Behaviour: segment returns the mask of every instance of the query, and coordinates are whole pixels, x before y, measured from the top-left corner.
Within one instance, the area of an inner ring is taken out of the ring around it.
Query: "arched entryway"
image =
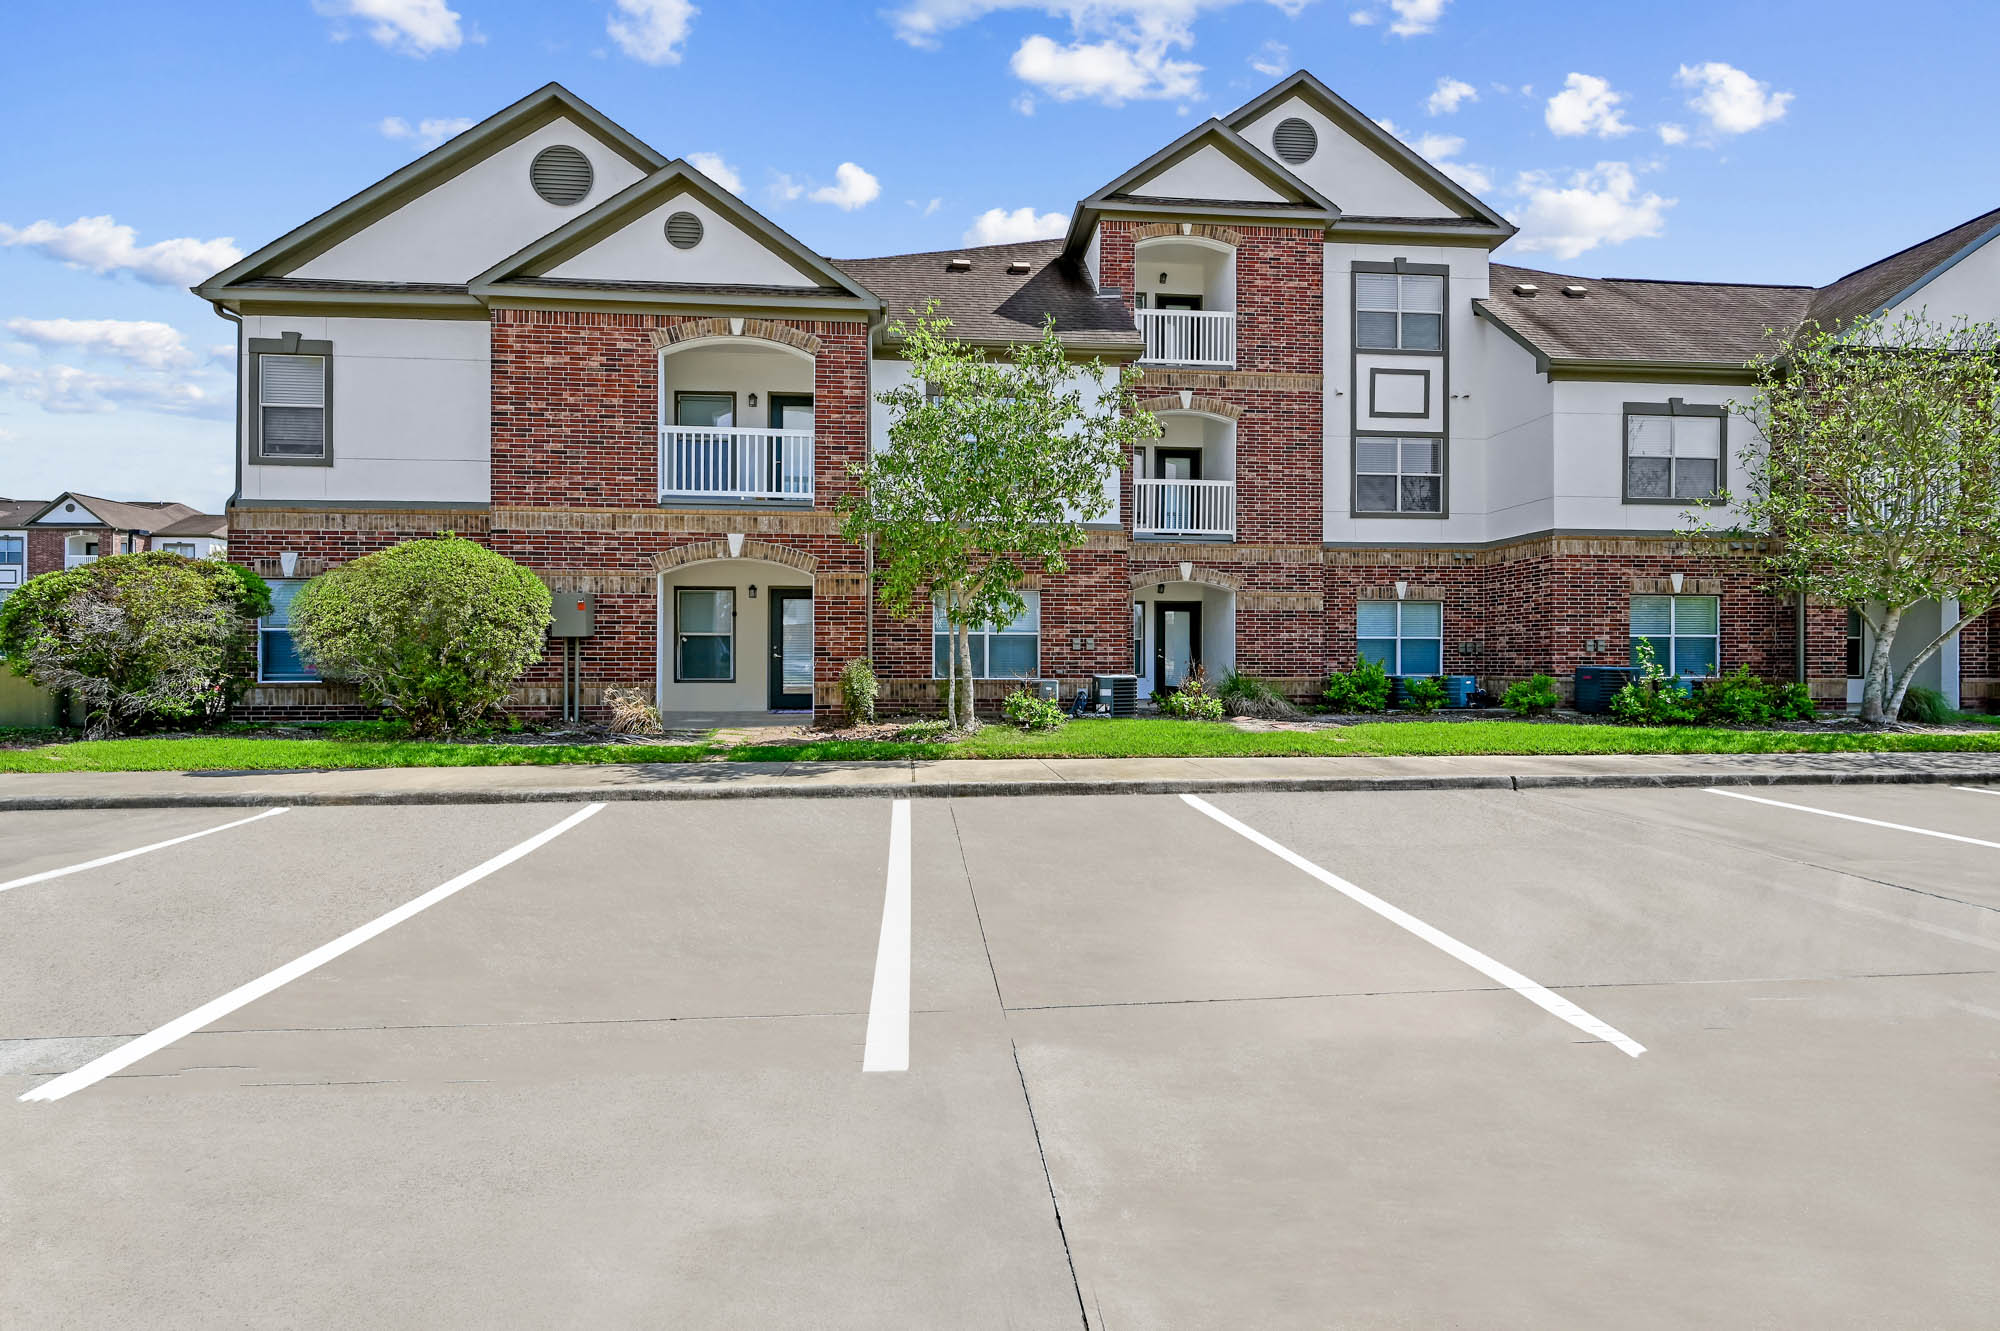
[[[816,560],[801,551],[735,536],[688,546],[656,557],[658,644],[656,695],[661,713],[672,725],[721,724],[773,714],[811,716],[817,660],[813,597]]]
[[[1133,574],[1133,622],[1134,670],[1140,677],[1139,694],[1172,691],[1197,667],[1214,683],[1235,668],[1236,626],[1236,590],[1230,578],[1196,568],[1184,573],[1178,568],[1166,573]]]

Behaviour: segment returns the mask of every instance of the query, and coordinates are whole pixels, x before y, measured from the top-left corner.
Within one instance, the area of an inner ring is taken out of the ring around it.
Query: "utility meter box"
[[[591,636],[594,632],[594,618],[595,602],[593,593],[552,590],[553,622],[548,635],[558,638],[575,638]]]

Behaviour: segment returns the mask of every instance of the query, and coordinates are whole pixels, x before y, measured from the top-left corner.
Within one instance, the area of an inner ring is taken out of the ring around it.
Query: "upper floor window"
[[[273,611],[258,620],[258,679],[263,682],[316,682],[320,676],[304,660],[292,635],[290,624],[290,607],[299,590],[305,585],[305,580],[274,580],[269,583]]]
[[[1022,592],[1025,603],[1022,613],[1009,624],[977,627],[970,634],[972,674],[975,678],[998,679],[1035,678],[1039,671],[1039,591]],[[951,627],[946,619],[942,597],[933,601],[934,677],[947,678],[951,670]]]
[[[1358,272],[1354,273],[1356,314],[1355,321],[1356,346],[1363,350],[1442,350],[1443,340],[1444,276],[1437,274]]]
[[[22,566],[25,562],[25,537],[17,535],[0,535],[0,567],[9,566]]]
[[[1434,601],[1363,600],[1357,603],[1357,659],[1378,662],[1389,675],[1436,675],[1441,673],[1442,605]]]
[[[1727,407],[1689,404],[1677,398],[1665,403],[1625,403],[1624,408],[1624,500],[1629,503],[1682,503],[1716,498],[1722,490]]]
[[[1441,516],[1444,510],[1444,441],[1440,438],[1359,436],[1355,441],[1354,511],[1357,515],[1374,514],[1392,515],[1411,514]]]
[[[1711,595],[1644,595],[1632,597],[1630,611],[1630,636],[1634,665],[1637,661],[1640,641],[1650,643],[1656,663],[1676,677],[1704,677],[1719,674],[1719,598]]]
[[[332,354],[330,342],[305,340],[288,333],[277,339],[250,339],[250,461],[263,464],[329,465],[332,460],[330,437]]]
[[[196,547],[194,542],[169,541],[161,544],[158,548],[163,552],[176,554],[191,558],[195,556]]]

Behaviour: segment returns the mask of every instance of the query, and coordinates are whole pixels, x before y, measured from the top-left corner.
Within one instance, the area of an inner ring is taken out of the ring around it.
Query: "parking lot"
[[[2000,1296],[2000,788],[1863,786],[698,802],[11,813],[0,820],[0,1323],[27,1326],[592,1326],[813,1328],[1992,1327]]]

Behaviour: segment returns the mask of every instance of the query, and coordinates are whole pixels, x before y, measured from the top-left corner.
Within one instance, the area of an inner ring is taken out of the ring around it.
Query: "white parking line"
[[[1954,789],[1993,796],[2000,796],[2000,789],[1989,787],[1955,786]]]
[[[1709,793],[1861,824],[1906,832],[1999,850],[2000,843],[1961,835],[1765,798],[1719,788],[1706,788]]]
[[[884,907],[866,1032],[863,1072],[908,1071],[909,1062],[909,1025],[911,962],[911,887],[910,800],[893,800]]]
[[[547,829],[391,911],[298,958],[207,1003],[186,1014],[18,1097],[23,1101],[55,1101],[82,1090],[323,965],[536,850],[605,808],[604,803],[592,803]]]
[[[85,871],[176,845],[287,812],[287,807],[276,807],[252,816],[148,845],[115,853],[85,862],[41,872],[0,883],[0,892]]]
[[[1384,918],[1419,937],[1579,1029],[1635,1058],[1645,1052],[1644,1046],[1540,984],[1376,896],[1330,872],[1192,794],[1182,794],[1181,799],[1194,808]]]

